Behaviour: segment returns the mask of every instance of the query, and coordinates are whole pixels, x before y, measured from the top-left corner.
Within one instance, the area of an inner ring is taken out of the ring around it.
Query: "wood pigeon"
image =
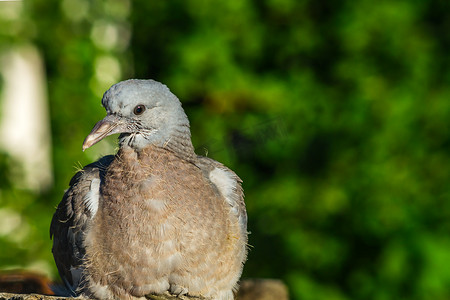
[[[131,79],[115,84],[103,95],[102,102],[108,115],[96,124],[83,143],[83,151],[108,136],[120,132],[118,154],[104,157],[85,167],[72,178],[69,187],[58,206],[51,222],[50,233],[53,238],[53,254],[60,276],[72,295],[82,295],[99,299],[136,299],[147,295],[164,293],[205,297],[209,299],[232,299],[247,256],[247,217],[240,178],[224,165],[212,159],[196,155],[191,140],[189,122],[178,98],[164,85],[156,81]]]

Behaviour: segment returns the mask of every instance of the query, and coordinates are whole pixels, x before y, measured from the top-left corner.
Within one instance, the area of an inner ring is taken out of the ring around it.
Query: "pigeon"
[[[247,217],[241,179],[231,170],[222,164],[210,158],[197,155],[192,144],[189,121],[178,98],[163,84],[153,80],[130,79],[113,85],[103,96],[102,103],[108,115],[97,123],[83,142],[83,151],[110,135],[119,133],[119,148],[116,154],[105,156],[86,166],[74,175],[51,220],[50,235],[53,240],[52,250],[57,269],[68,292],[73,296],[83,296],[98,299],[136,299],[151,295],[166,294],[223,300],[234,299],[233,293],[238,289],[238,284],[247,255]]]

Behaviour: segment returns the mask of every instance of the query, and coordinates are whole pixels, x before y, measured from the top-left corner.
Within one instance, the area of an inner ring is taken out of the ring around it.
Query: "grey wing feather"
[[[98,161],[87,166],[82,170],[75,174],[71,180],[69,189],[66,191],[53,216],[50,228],[50,237],[53,238],[53,245],[52,250],[59,274],[72,295],[76,294],[75,289],[78,285],[80,278],[83,259],[85,253],[84,240],[93,216],[92,208],[88,206],[85,198],[91,191],[93,187],[92,183],[96,180],[102,182],[106,169],[113,159],[113,156],[105,156]]]
[[[224,165],[208,157],[198,156],[198,163],[196,164],[205,174],[209,179],[211,172],[216,168],[220,169],[226,172],[226,173],[233,182],[232,191],[226,197],[228,201],[239,220],[243,233],[247,234],[247,215],[246,208],[244,200],[244,194],[242,186],[242,181],[237,174],[230,169]]]

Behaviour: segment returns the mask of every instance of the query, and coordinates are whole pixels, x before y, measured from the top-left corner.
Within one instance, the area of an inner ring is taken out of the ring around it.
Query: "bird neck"
[[[192,161],[196,156],[191,140],[191,136],[190,132],[189,125],[185,126],[178,126],[174,128],[169,136],[160,144],[157,146],[167,149],[171,151],[176,155],[180,157],[189,161]]]
[[[172,152],[177,156],[188,161],[193,161],[196,157],[191,140],[189,125],[185,126],[177,126],[173,128],[167,128],[168,130],[164,132],[159,132],[147,134],[120,134],[119,141],[120,148],[125,148],[130,147],[139,152],[140,151],[148,147],[154,147],[154,146],[168,150]]]

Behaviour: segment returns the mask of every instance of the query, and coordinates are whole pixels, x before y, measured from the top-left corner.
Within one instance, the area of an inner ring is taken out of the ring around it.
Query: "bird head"
[[[136,149],[141,149],[149,145],[154,145],[162,147],[171,143],[178,142],[184,144],[188,144],[192,147],[190,139],[189,121],[178,99],[165,85],[153,80],[140,80],[132,79],[117,83],[104,93],[102,100],[102,105],[106,108],[107,116],[96,124],[84,141],[83,146],[83,151],[110,135],[120,133],[119,141],[121,146],[127,145]]]

